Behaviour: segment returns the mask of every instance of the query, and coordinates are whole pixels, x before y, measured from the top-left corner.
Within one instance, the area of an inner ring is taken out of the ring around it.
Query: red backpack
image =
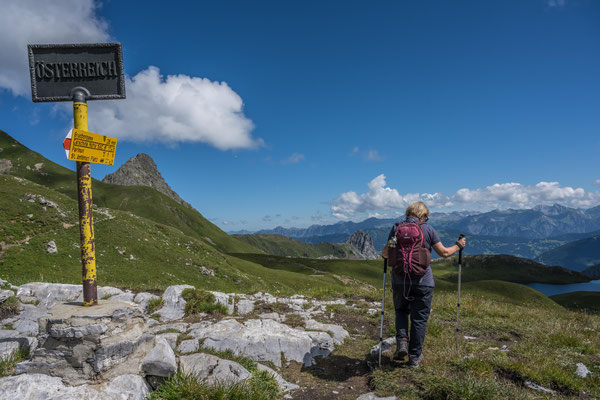
[[[423,222],[399,222],[395,224],[395,235],[388,241],[388,266],[391,266],[393,273],[402,276],[408,276],[411,278],[420,278],[425,274],[430,264],[431,258],[429,249],[425,248],[424,233],[422,227]]]

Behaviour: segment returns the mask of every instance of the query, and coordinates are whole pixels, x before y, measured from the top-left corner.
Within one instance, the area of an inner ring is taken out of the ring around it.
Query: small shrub
[[[162,297],[157,297],[159,298],[153,298],[148,301],[148,313],[151,314],[158,310],[159,309],[164,305],[164,301]]]
[[[2,303],[0,305],[0,320],[2,320],[13,316],[17,314],[19,310],[19,301],[15,296],[11,296]]]
[[[219,303],[215,303],[215,297],[212,293],[198,289],[185,289],[182,293],[182,298],[186,301],[185,314],[188,316],[200,313],[217,314],[227,314],[227,307]]]
[[[11,357],[7,358],[0,358],[0,377],[11,375],[14,371],[14,366],[18,363],[25,360],[29,357],[28,351],[19,348]]]
[[[288,325],[295,328],[298,327],[305,327],[305,320],[298,314],[295,313],[286,315],[285,322]]]

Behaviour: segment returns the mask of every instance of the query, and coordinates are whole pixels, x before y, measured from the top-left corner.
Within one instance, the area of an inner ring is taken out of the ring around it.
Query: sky
[[[127,100],[89,101],[89,131],[119,138],[114,167],[92,164],[92,175],[99,180],[139,153],[148,153],[171,188],[224,231],[251,230],[333,223],[343,220],[359,221],[370,216],[393,217],[402,214],[409,203],[421,199],[434,211],[506,209],[556,203],[584,209],[600,205],[600,2],[592,0],[420,1],[173,1],[57,0],[53,1],[5,0],[0,18],[0,129],[49,159],[73,170],[75,163],[66,159],[60,143],[72,125],[71,103],[32,103],[26,44],[122,42]]]

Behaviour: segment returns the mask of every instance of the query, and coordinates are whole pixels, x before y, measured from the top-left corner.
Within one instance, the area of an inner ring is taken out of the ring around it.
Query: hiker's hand
[[[466,245],[466,239],[467,238],[463,237],[459,239],[458,238],[457,243],[461,243],[459,244],[464,248]]]

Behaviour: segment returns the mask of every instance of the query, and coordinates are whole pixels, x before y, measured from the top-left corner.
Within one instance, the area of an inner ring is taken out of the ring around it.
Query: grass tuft
[[[189,316],[201,313],[216,314],[227,314],[227,307],[219,303],[215,303],[215,297],[212,293],[199,289],[185,289],[182,293],[183,298],[186,302],[185,311],[185,315]]]

